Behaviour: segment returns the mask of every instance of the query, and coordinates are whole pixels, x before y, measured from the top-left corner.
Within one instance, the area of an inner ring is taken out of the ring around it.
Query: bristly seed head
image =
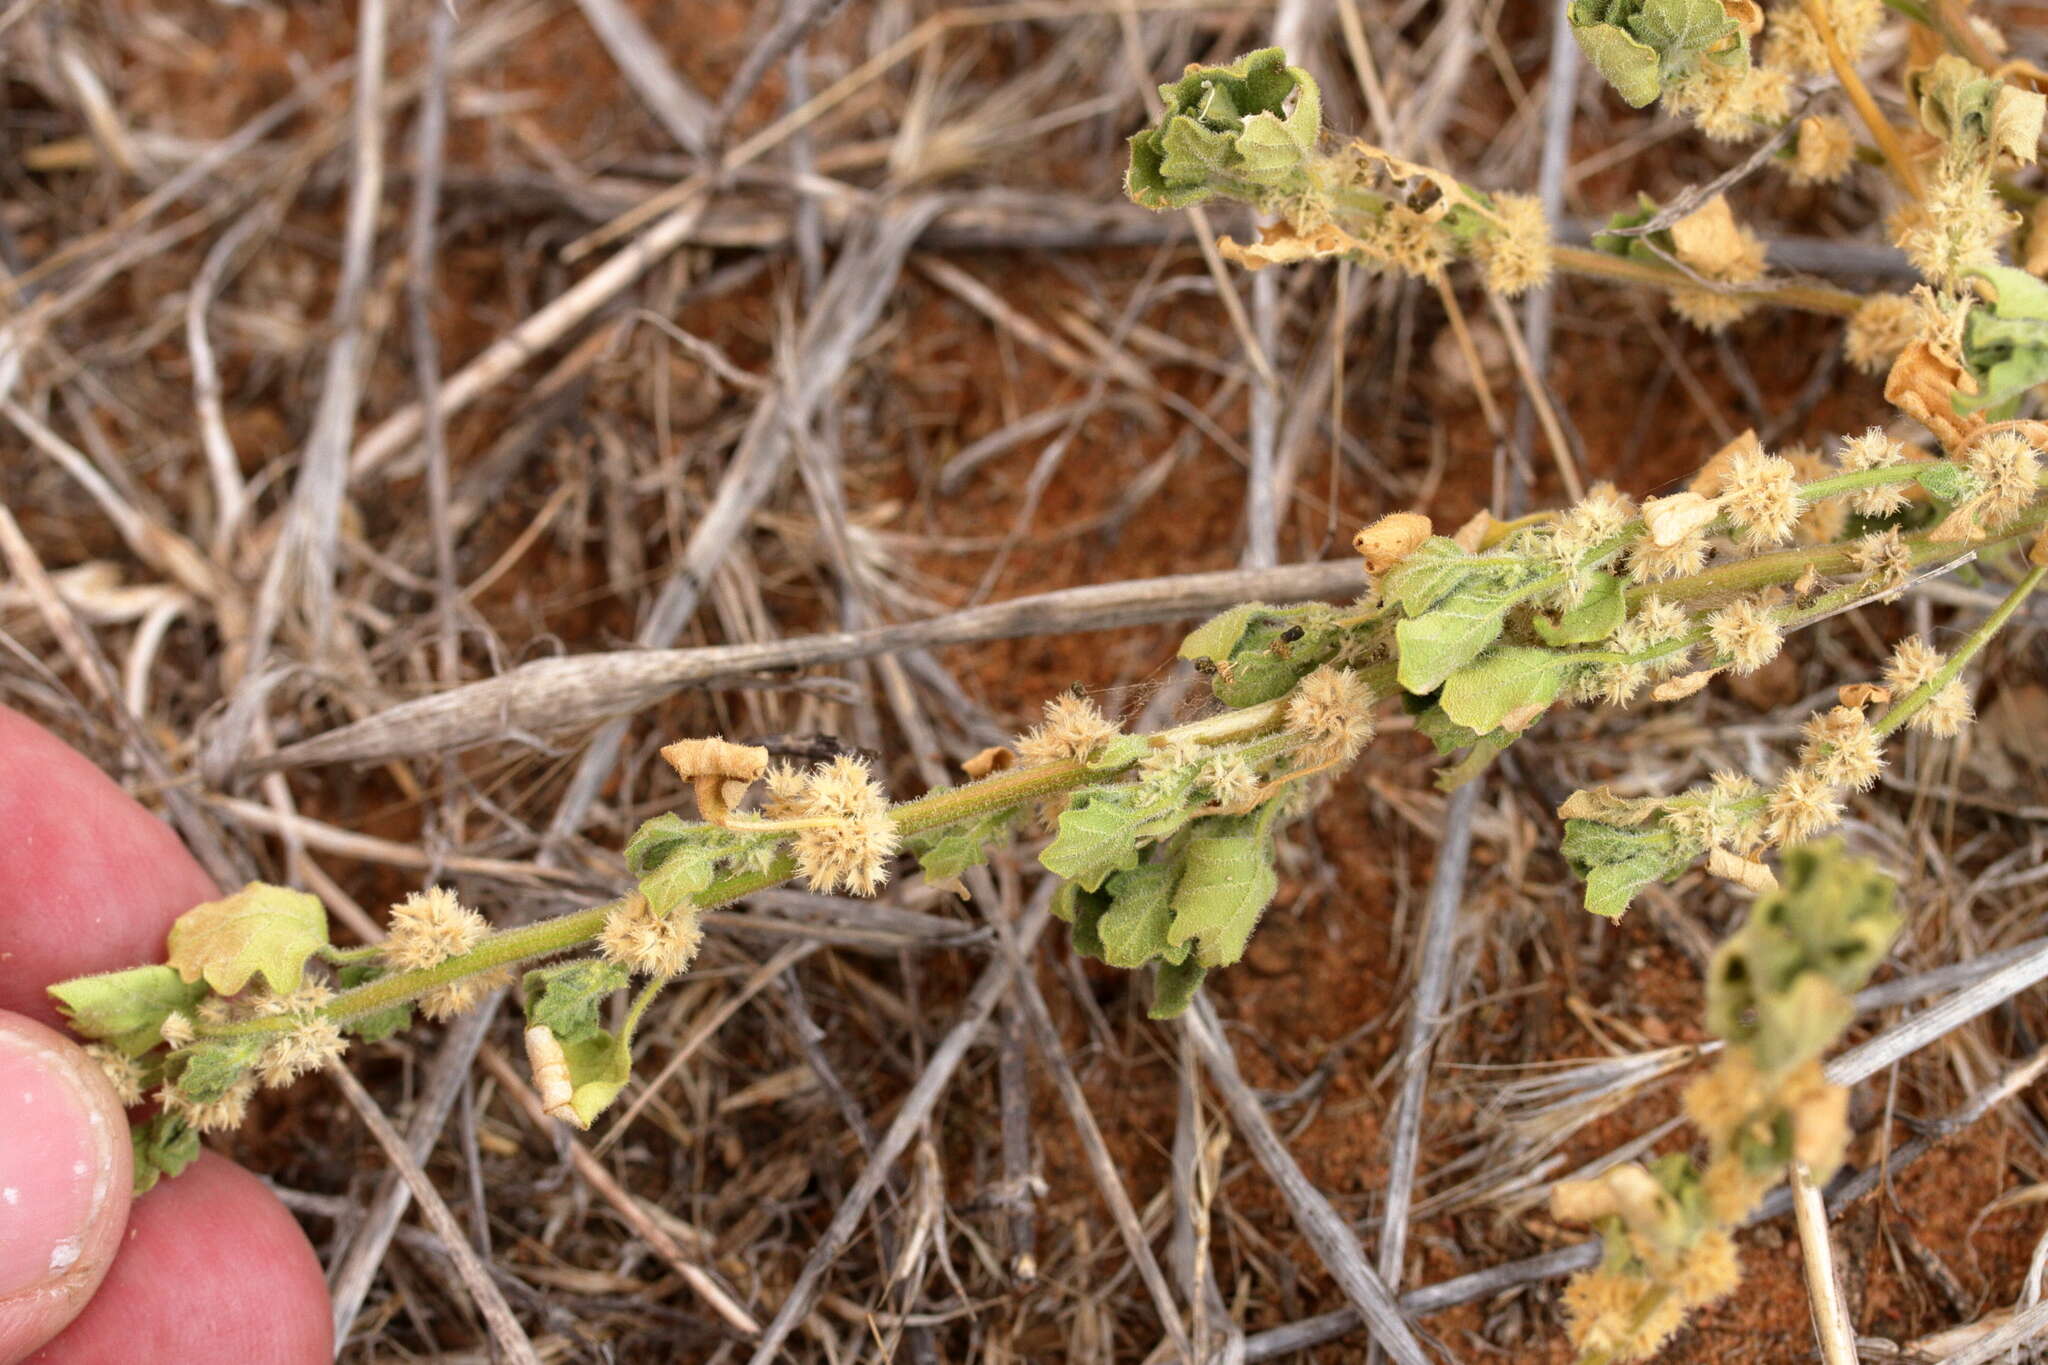
[[[1957,678],[1940,689],[1907,720],[1908,727],[1941,738],[1953,738],[1974,719],[1974,711],[1968,690],[1962,679]]]
[[[1911,577],[1913,566],[1912,553],[1898,527],[1889,527],[1859,539],[1851,548],[1851,563],[1859,575],[1870,580],[1870,586],[1892,593],[1904,588]]]
[[[605,958],[623,964],[636,973],[662,978],[678,975],[690,966],[703,940],[698,914],[693,906],[680,905],[666,915],[656,914],[644,896],[630,895],[607,915],[598,942]]]
[[[1966,457],[1968,468],[1984,486],[1983,501],[1980,509],[1987,525],[1995,529],[2028,509],[2039,494],[2040,459],[2031,442],[2019,431],[2007,430],[1993,433],[1976,441],[1969,447]]]
[[[186,1046],[196,1039],[196,1027],[190,1016],[178,1011],[172,1011],[166,1015],[160,1027],[160,1035],[164,1043],[173,1051]]]
[[[1882,428],[1873,426],[1861,434],[1845,440],[1839,454],[1839,463],[1844,473],[1891,467],[1904,463],[1907,454],[1903,444],[1889,437]],[[1867,517],[1884,517],[1902,510],[1910,501],[1905,485],[1893,483],[1859,490],[1849,495],[1848,501],[1852,510]],[[1901,299],[1909,306],[1911,301]]]
[[[1804,727],[1805,742],[1799,753],[1799,763],[1827,784],[1865,790],[1875,782],[1884,764],[1879,738],[1859,707],[1839,706],[1813,716]]]
[[[1803,508],[1798,493],[1798,474],[1791,461],[1759,451],[1739,451],[1728,463],[1722,504],[1741,530],[1742,543],[1751,549],[1780,544],[1791,538]]]
[[[792,853],[812,889],[821,891],[844,890],[871,897],[887,881],[887,862],[900,843],[886,796],[862,760],[843,755],[814,769],[799,813],[804,817],[825,819],[830,823],[799,831],[792,842]]]
[[[1694,530],[1668,545],[1660,545],[1647,536],[1636,541],[1629,551],[1629,571],[1632,578],[1639,583],[1652,583],[1695,575],[1703,569],[1708,559],[1709,547],[1704,533]]]
[[[490,929],[481,915],[461,905],[454,893],[440,886],[412,894],[391,909],[388,926],[390,934],[379,948],[379,955],[396,970],[412,970],[434,966],[445,960],[471,951]]]
[[[1118,725],[1104,717],[1091,700],[1067,692],[1044,704],[1045,721],[1017,740],[1014,746],[1020,760],[1027,764],[1046,763],[1066,759],[1087,759],[1100,747],[1122,733]]]
[[[1783,634],[1770,605],[1759,598],[1741,598],[1708,618],[1709,637],[1718,652],[1729,657],[1736,672],[1745,674],[1756,671],[1776,657],[1782,646]]]
[[[1369,743],[1375,731],[1371,711],[1374,699],[1370,690],[1356,672],[1324,665],[1301,680],[1286,709],[1286,729],[1309,740],[1303,756],[1310,764],[1348,763]]]
[[[431,990],[420,996],[417,1003],[421,1013],[430,1020],[444,1021],[468,1012],[494,990],[511,984],[514,979],[513,969],[508,966],[491,969],[470,975]]]
[[[1933,679],[1946,663],[1946,655],[1933,649],[1917,636],[1908,636],[1899,641],[1883,673],[1895,696],[1901,698],[1907,693]]]
[[[1224,755],[1210,760],[1202,769],[1202,781],[1218,804],[1228,807],[1242,806],[1252,800],[1263,786],[1258,776],[1244,760],[1233,755]]]
[[[145,1094],[143,1069],[139,1061],[129,1057],[117,1049],[103,1044],[89,1044],[84,1050],[99,1067],[123,1107],[131,1107],[141,1103]]]
[[[302,1075],[321,1068],[347,1051],[348,1042],[337,1025],[327,1019],[309,1016],[295,1021],[292,1031],[274,1037],[266,1046],[257,1065],[257,1073],[265,1086],[278,1087],[287,1085]]]
[[[1802,768],[1789,769],[1769,798],[1765,828],[1770,841],[1781,846],[1802,842],[1838,823],[1842,815],[1842,806],[1835,798],[1835,787],[1818,774]]]

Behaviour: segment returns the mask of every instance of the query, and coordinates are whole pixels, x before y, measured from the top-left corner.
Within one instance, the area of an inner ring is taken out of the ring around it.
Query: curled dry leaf
[[[766,770],[769,757],[766,748],[734,744],[715,736],[710,738],[680,740],[663,748],[661,754],[685,781],[694,781],[701,777],[718,777],[750,783],[760,778]]]
[[[1419,210],[1426,221],[1433,223],[1439,221],[1455,207],[1465,205],[1486,212],[1481,206],[1473,203],[1465,188],[1455,177],[1435,168],[1407,160],[1361,140],[1354,140],[1349,150],[1362,169],[1382,175],[1393,186],[1407,186],[1419,181],[1434,187],[1439,192],[1434,202]]]
[[[1726,444],[1704,463],[1688,485],[1690,492],[1709,498],[1716,496],[1724,490],[1727,469],[1738,455],[1752,455],[1761,456],[1764,452],[1759,438],[1753,429],[1747,429]]]
[[[1992,108],[1990,134],[1994,149],[2008,154],[2022,164],[2031,164],[2036,160],[2044,122],[2044,114],[2048,114],[2048,98],[2036,91],[2025,90],[2010,84],[2000,86]]]
[[[1679,700],[1698,693],[1721,670],[1717,669],[1705,669],[1679,676],[1660,683],[1651,692],[1651,699],[1662,702]]]
[[[1719,514],[1719,502],[1689,490],[1662,498],[1650,499],[1643,504],[1642,515],[1649,538],[1658,548],[1670,548],[1686,540],[1688,536],[1713,522]]]
[[[1674,223],[1670,230],[1677,256],[1685,265],[1712,279],[1743,280],[1754,278],[1760,267],[1756,242],[1736,221],[1724,197],[1717,195],[1699,208]]]
[[[2038,277],[2048,277],[2048,198],[2034,205],[2027,215],[2027,226],[2021,258],[2022,267],[2029,273]]]
[[[1261,226],[1259,243],[1241,245],[1226,235],[1217,244],[1220,255],[1252,272],[1273,265],[1285,265],[1330,257],[1365,249],[1365,243],[1332,225],[1326,225],[1304,233],[1286,221]]]
[[[1761,894],[1777,889],[1778,883],[1776,877],[1764,863],[1742,857],[1720,847],[1710,850],[1707,866],[1711,874],[1733,882],[1753,892]]]
[[[1430,537],[1433,527],[1428,516],[1412,512],[1398,512],[1383,517],[1358,532],[1354,539],[1354,548],[1363,556],[1369,573],[1378,575],[1409,556]]]
[[[2044,530],[2042,534],[2035,539],[2029,548],[2028,561],[2032,566],[2048,568],[2048,530]]]
[[[1550,1193],[1550,1209],[1552,1217],[1562,1222],[1589,1224],[1618,1213],[1618,1205],[1614,1194],[1602,1179],[1564,1180],[1553,1184]]]
[[[1884,392],[1886,400],[1925,426],[1947,450],[1961,450],[1987,423],[1979,413],[1957,414],[1952,400],[1956,394],[1974,395],[1980,386],[1956,360],[1940,353],[1923,338],[1913,341],[1898,355],[1887,377]]]
[[[1937,543],[1970,543],[1983,538],[1986,533],[1979,519],[1979,513],[1985,500],[1981,495],[1956,506],[1929,534],[1930,541]]]
[[[1558,807],[1557,814],[1564,820],[1583,819],[1614,826],[1631,827],[1642,824],[1662,811],[1664,803],[1660,798],[1632,798],[1620,796],[1607,786],[1602,786],[1576,791]]]
[[[1722,0],[1723,9],[1731,19],[1735,20],[1744,38],[1752,38],[1762,30],[1764,25],[1764,14],[1760,5],[1754,0]]]
[[[1007,746],[991,746],[963,761],[961,766],[965,774],[972,779],[979,779],[1012,767],[1016,760],[1016,754]]]
[[[1482,509],[1460,526],[1449,539],[1468,553],[1476,554],[1483,548],[1487,536],[1497,524],[1489,511]]]
[[[716,737],[680,740],[659,751],[685,781],[695,786],[702,816],[715,823],[726,824],[728,810],[743,799],[749,786],[765,773],[769,757],[766,748],[734,744]]]
[[[572,1105],[574,1088],[564,1048],[547,1025],[535,1025],[525,1030],[524,1039],[529,1063],[544,1112],[549,1116],[579,1127],[584,1126]]]
[[[1843,684],[1837,692],[1842,705],[1859,709],[1873,704],[1882,705],[1891,701],[1891,689],[1882,685],[1866,683]]]

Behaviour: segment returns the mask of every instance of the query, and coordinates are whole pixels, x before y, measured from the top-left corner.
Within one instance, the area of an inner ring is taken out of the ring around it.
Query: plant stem
[[[1925,193],[1896,130],[1883,115],[1839,41],[1821,0],[1801,0],[1802,11],[1821,37],[1831,66],[1845,93],[1884,154],[1895,179],[1917,202],[1925,199]]]
[[[936,790],[893,806],[891,815],[899,834],[913,835],[1118,778],[1155,750],[1179,743],[1213,746],[1243,744],[1282,730],[1288,698],[1284,696],[1154,733],[1117,739],[1094,761],[1068,759],[1011,769],[959,787]],[[403,1004],[471,975],[565,953],[595,939],[622,898],[531,925],[490,934],[470,952],[425,968],[396,972],[339,994],[318,1013],[342,1024]],[[1682,606],[1795,582],[1808,573],[1839,574],[1853,566],[1853,545],[1845,541],[1824,546],[1795,548],[1722,564],[1687,578],[1629,588],[1631,606],[1651,596]],[[2039,583],[2045,571],[2035,568],[1931,682],[1895,706],[1879,724],[1880,734],[1895,729],[1961,670]],[[1973,544],[1933,540],[1929,532],[1907,540],[1914,568],[2017,541],[2048,525],[2048,501],[2008,523],[1996,536]],[[711,909],[787,881],[799,871],[793,859],[784,854],[762,869],[723,876],[695,898],[697,910]],[[1806,502],[1917,478],[1911,464],[1845,473],[1807,483],[1798,492]],[[1792,629],[1868,596],[1868,585],[1859,583],[1838,588],[1785,615],[1782,624]],[[296,1023],[290,1015],[197,1026],[200,1036],[217,1038],[287,1031]],[[1603,650],[1579,651],[1578,662],[1645,662],[1707,638],[1703,628],[1634,656]],[[1387,658],[1356,670],[1374,695],[1387,696],[1397,690],[1398,658]],[[1598,567],[1642,532],[1638,518],[1627,529],[1588,552],[1582,567]],[[339,965],[375,960],[378,950],[373,946],[330,950],[322,956]],[[1523,586],[1514,599],[1521,603],[1565,581],[1569,574],[1553,573]],[[1368,629],[1384,616],[1377,611],[1348,624]],[[1527,562],[1517,555],[1493,555],[1505,565]]]
[[[1589,248],[1552,246],[1552,259],[1557,268],[1567,273],[1619,283],[1633,284],[1668,290],[1704,287],[1675,271]],[[1860,295],[1824,286],[1786,283],[1763,287],[1726,290],[1758,301],[1825,315],[1844,317],[1853,316],[1863,303]]]

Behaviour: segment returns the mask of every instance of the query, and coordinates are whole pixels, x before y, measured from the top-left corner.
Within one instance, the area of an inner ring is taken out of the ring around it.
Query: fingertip
[[[21,1016],[0,1012],[0,1229],[0,1362],[17,1360],[58,1333],[81,1312],[115,1260],[130,1202],[132,1158],[125,1115],[114,1090],[91,1057],[53,1030]]]
[[[323,1365],[332,1359],[331,1311],[323,1272],[309,1242],[292,1216],[256,1177],[209,1151],[178,1177],[165,1180],[134,1204],[119,1252],[97,1295],[66,1331],[32,1359],[73,1365],[134,1365],[139,1341],[147,1341],[149,1358],[169,1360],[234,1360],[279,1365]]]
[[[0,847],[0,1007],[53,1025],[61,1020],[42,987],[71,977],[161,960],[167,928],[177,915],[219,893],[169,827],[144,809],[82,755],[21,714],[0,705]]]

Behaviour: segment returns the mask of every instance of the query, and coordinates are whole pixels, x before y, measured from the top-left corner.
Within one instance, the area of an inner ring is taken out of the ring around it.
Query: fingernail
[[[112,1167],[107,1100],[93,1088],[99,1079],[80,1070],[86,1059],[0,1026],[0,1298],[25,1290],[63,1274],[80,1259],[95,1218],[109,1196]]]

